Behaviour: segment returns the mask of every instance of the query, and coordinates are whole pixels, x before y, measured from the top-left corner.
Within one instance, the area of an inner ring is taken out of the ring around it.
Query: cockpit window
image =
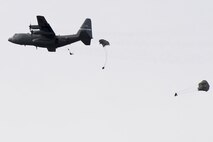
[[[13,38],[15,38],[17,35],[18,34],[14,34]]]

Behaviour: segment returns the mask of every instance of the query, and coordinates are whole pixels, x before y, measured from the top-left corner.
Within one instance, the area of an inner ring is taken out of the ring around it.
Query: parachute
[[[110,44],[107,40],[101,39],[99,41],[100,45],[101,43],[103,47],[104,47],[108,45],[110,45]]]
[[[102,45],[104,49],[105,51],[105,62],[103,67],[101,68],[104,69],[105,69],[105,68],[107,61],[107,52],[106,48],[104,48],[105,46],[109,46],[110,45],[109,41],[108,41],[104,39],[100,39],[99,41],[99,45],[100,43]]]
[[[208,91],[210,87],[209,83],[205,80],[201,81],[198,85],[198,91],[206,91],[207,92]]]
[[[178,94],[187,94],[197,91],[205,91],[205,92],[209,91],[210,87],[209,83],[205,80],[202,80],[198,85],[197,90],[195,90],[195,87],[190,88],[186,89],[176,92],[174,96],[176,96],[174,97],[178,96]]]

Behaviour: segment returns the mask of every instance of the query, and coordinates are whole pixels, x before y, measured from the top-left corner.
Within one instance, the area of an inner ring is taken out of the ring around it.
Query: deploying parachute
[[[102,45],[104,49],[105,51],[105,62],[103,67],[101,68],[104,69],[105,69],[105,68],[107,61],[107,52],[106,48],[104,48],[105,46],[109,46],[110,44],[107,40],[103,39],[100,39],[99,41],[99,45],[100,43]]]
[[[201,81],[198,85],[198,91],[206,91],[207,92],[208,91],[210,87],[209,83],[205,80]]]
[[[176,92],[174,96],[178,96],[178,94],[186,94],[191,93],[195,91],[205,91],[205,92],[209,91],[210,86],[208,82],[205,80],[201,81],[198,85],[197,90],[193,90],[196,88],[194,87],[190,88],[179,91],[178,92],[177,94]]]
[[[100,45],[101,43],[103,47],[104,47],[108,45],[110,45],[110,44],[107,40],[101,39],[99,41]]]

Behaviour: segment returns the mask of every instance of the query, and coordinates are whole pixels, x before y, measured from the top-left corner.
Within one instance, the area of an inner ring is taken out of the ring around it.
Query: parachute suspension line
[[[187,94],[188,93],[197,91],[197,85],[194,85],[192,86],[182,90],[177,91],[177,93],[183,94]]]
[[[108,57],[107,50],[108,49],[104,48],[105,54],[105,58],[104,67],[103,65],[102,69],[105,69],[105,67],[107,63]]]
[[[188,88],[177,92],[176,93],[180,95],[188,95],[186,94],[191,95],[189,94],[193,93],[197,92],[197,89],[195,88]]]

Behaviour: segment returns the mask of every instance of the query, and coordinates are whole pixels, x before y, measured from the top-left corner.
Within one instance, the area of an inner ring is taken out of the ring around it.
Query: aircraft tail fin
[[[91,19],[87,18],[82,25],[79,31],[78,30],[78,35],[81,41],[86,45],[90,45],[91,41],[92,37],[93,39],[92,34],[92,28]]]

